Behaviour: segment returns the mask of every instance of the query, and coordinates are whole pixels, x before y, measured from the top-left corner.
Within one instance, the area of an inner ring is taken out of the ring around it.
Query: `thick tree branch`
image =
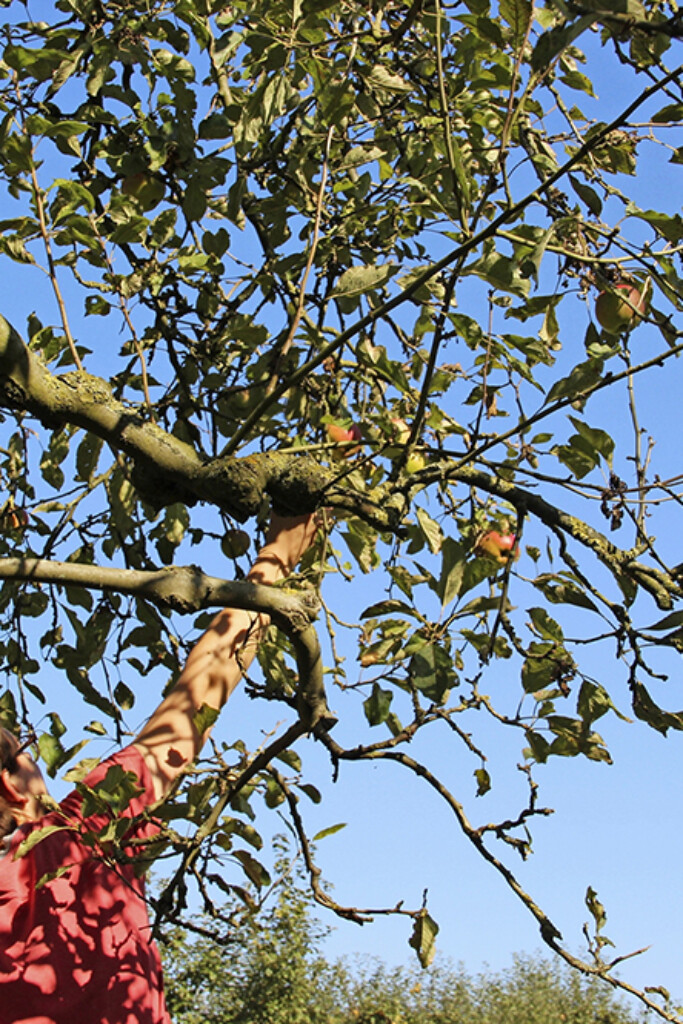
[[[134,483],[139,493],[156,508],[179,500],[190,505],[205,500],[241,521],[257,515],[265,494],[270,496],[277,511],[298,514],[313,511],[323,503],[358,516],[382,530],[398,524],[402,499],[397,495],[393,500],[381,487],[364,493],[352,491],[345,480],[340,488],[335,485],[336,474],[304,454],[258,453],[241,458],[224,456],[207,462],[192,447],[148,420],[138,409],[117,402],[107,381],[79,370],[56,377],[24,343],[17,331],[0,315],[0,406],[27,411],[52,428],[66,422],[91,432],[134,460]]]
[[[197,567],[173,567],[155,572],[149,572],[27,558],[0,559],[0,578],[49,585],[77,585],[90,589],[129,595],[147,600],[160,607],[187,614],[211,607],[233,607],[267,614],[278,628],[287,635],[294,647],[299,677],[296,701],[303,731],[310,731],[319,723],[330,729],[337,720],[328,707],[324,688],[322,659],[317,633],[311,622],[318,609],[318,597],[311,591],[301,593],[289,589],[244,582],[228,581],[206,575]]]

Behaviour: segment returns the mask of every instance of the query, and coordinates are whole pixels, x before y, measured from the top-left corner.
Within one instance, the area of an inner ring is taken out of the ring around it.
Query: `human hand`
[[[313,541],[321,522],[321,516],[317,513],[293,517],[285,517],[272,513],[266,539],[266,546],[279,556],[289,571],[294,568]]]
[[[268,529],[265,546],[260,551],[249,574],[249,578],[264,582],[270,582],[288,575],[294,568],[313,541],[321,522],[321,516],[317,513],[293,517],[282,517],[273,512]]]

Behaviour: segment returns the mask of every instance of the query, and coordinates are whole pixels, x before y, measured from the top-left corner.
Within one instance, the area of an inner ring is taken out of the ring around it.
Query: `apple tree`
[[[579,969],[629,988],[613,974],[598,896],[586,895],[594,926],[584,960],[570,951],[551,917],[516,880],[514,859],[527,856],[540,805],[535,767],[553,758],[611,760],[598,723],[612,715],[664,734],[683,728],[665,681],[683,645],[683,580],[672,524],[681,511],[680,468],[666,444],[667,411],[680,391],[683,220],[677,210],[683,21],[674,0],[372,0],[271,0],[57,0],[39,5],[1,0],[0,169],[4,186],[0,235],[4,315],[0,322],[1,481],[0,604],[3,722],[37,729],[39,753],[52,776],[77,760],[88,735],[128,736],[136,699],[171,682],[211,607],[228,603],[269,612],[273,624],[260,655],[265,672],[244,683],[259,706],[275,703],[282,726],[259,748],[216,742],[169,806],[163,844],[173,866],[156,915],[179,920],[192,879],[209,907],[221,888],[240,895],[249,913],[269,875],[258,853],[260,816],[275,808],[290,818],[318,900],[351,919],[364,919],[364,908],[337,905],[321,884],[306,825],[306,801],[321,799],[301,764],[310,741],[325,746],[337,772],[350,762],[394,761],[441,795],[459,829],[535,917],[546,944]],[[322,510],[325,527],[294,582],[261,589],[239,579],[271,507],[288,515]],[[485,799],[496,782],[487,751],[499,732],[517,736],[527,795],[501,820],[490,822]],[[410,743],[431,734],[468,752],[471,773],[442,778]],[[386,908],[411,919],[411,942],[424,964],[432,954],[439,908]],[[590,657],[600,649],[617,669],[596,677]],[[639,993],[665,1019],[677,1018],[656,993]],[[645,402],[657,390],[658,413]]]

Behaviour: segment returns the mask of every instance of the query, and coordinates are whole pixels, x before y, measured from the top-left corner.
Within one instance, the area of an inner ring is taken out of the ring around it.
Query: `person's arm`
[[[267,616],[227,607],[218,614],[192,650],[175,686],[152,715],[134,742],[142,754],[152,774],[157,799],[164,797],[181,771],[196,758],[210,731],[199,733],[192,719],[204,704],[219,711],[240,681],[244,672],[255,656],[258,644],[269,621]],[[289,574],[313,540],[317,526],[313,516],[284,519],[273,515],[266,543],[257,556],[247,578],[253,582],[268,584],[276,582]]]

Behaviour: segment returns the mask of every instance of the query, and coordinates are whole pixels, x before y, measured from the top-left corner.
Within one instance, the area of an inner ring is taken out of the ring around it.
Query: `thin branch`
[[[31,164],[31,180],[33,193],[39,220],[41,233],[48,263],[49,276],[58,306],[63,329],[66,337],[73,360],[78,370],[84,370],[70,328],[65,304],[57,276],[46,218],[42,193],[39,185],[35,168],[32,159]]]
[[[294,372],[254,409],[224,448],[222,455],[233,454],[249,436],[257,423],[291,388],[334,354],[352,338],[413,297],[425,283],[475,249],[488,239],[495,236],[501,227],[515,218],[550,189],[628,119],[632,113],[683,72],[682,64],[659,81],[643,90],[624,110],[580,147],[569,159],[533,191],[494,218],[488,226],[459,245],[419,274],[400,292],[360,318],[340,333]]]
[[[271,378],[266,391],[266,397],[271,394],[277,384],[279,367],[290,348],[304,312],[306,297],[306,287],[313,264],[318,245],[325,189],[327,183],[330,147],[335,126],[330,126],[326,136],[320,183],[317,196],[313,232],[307,260],[300,284],[296,309],[288,332],[277,355],[276,364],[276,371]]]
[[[286,799],[296,835],[299,842],[309,876],[312,893],[316,902],[330,910],[338,916],[361,925],[372,920],[375,916],[401,914],[415,918],[420,912],[405,910],[400,902],[392,908],[371,909],[342,906],[332,899],[320,884],[321,871],[314,862],[311,847],[298,806],[298,801],[284,778],[275,768],[271,767],[269,773],[277,783]]]
[[[401,751],[389,750],[374,754],[374,759],[383,759],[397,762],[428,783],[446,803],[452,811],[463,833],[481,855],[503,878],[508,886],[537,921],[543,941],[567,963],[585,975],[599,978],[616,988],[632,995],[670,1024],[681,1024],[681,1018],[669,1012],[650,998],[647,992],[636,988],[610,973],[613,966],[625,958],[619,957],[612,963],[590,964],[571,953],[561,945],[562,935],[551,919],[524,889],[511,870],[490,851],[483,838],[482,830],[476,828],[470,823],[462,805],[444,785],[422,764]],[[337,759],[347,759],[353,755],[328,739],[326,744]]]

